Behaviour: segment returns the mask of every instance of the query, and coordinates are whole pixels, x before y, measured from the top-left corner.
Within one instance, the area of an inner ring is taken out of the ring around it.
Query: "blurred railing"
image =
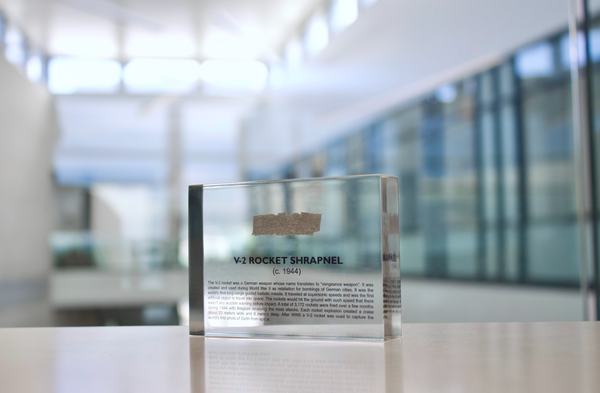
[[[152,239],[140,240],[110,239],[82,231],[83,232],[55,232],[52,237],[51,244],[55,269],[87,268],[115,272],[142,272],[166,270],[186,270],[185,262],[180,259],[180,242],[173,240]]]

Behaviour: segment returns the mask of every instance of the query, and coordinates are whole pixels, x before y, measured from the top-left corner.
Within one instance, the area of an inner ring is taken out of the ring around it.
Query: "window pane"
[[[330,14],[330,27],[333,33],[339,33],[356,20],[358,16],[358,5],[357,0],[335,0],[331,3]]]
[[[4,39],[5,47],[4,51],[5,57],[9,62],[18,67],[24,67],[26,62],[27,56],[27,40],[21,31],[14,27],[9,27],[6,32]]]
[[[547,42],[543,42],[526,48],[517,53],[515,57],[516,63],[516,72],[518,76],[525,79],[551,76],[554,72],[553,53],[553,49],[551,44]]]
[[[303,55],[302,46],[298,38],[294,38],[288,42],[285,48],[285,60],[288,67],[291,68],[295,67],[299,65],[303,59]]]
[[[329,35],[327,23],[323,17],[318,14],[311,18],[306,27],[304,38],[304,47],[308,56],[314,56],[317,54],[327,46],[329,41]]]
[[[256,61],[236,61],[214,60],[209,60],[202,63],[200,70],[200,77],[203,81],[204,91],[208,93],[221,93],[247,91],[260,91],[265,85],[268,75],[268,69],[263,63]]]
[[[44,57],[40,54],[34,54],[29,57],[27,62],[26,71],[28,77],[31,81],[35,82],[39,82],[43,80],[45,75],[45,61]]]

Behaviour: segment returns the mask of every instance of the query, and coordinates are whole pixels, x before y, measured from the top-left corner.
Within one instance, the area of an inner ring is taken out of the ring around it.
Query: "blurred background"
[[[564,321],[598,319],[598,170],[600,127],[600,0],[589,1],[587,20],[578,0],[70,0],[0,0],[0,327],[187,324],[187,187],[191,184],[380,173],[398,176],[400,185],[403,322]],[[225,240],[214,237],[210,239],[216,247]]]

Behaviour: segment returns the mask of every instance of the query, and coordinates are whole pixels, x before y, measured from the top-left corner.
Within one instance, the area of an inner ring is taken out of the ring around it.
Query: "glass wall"
[[[522,48],[491,69],[442,86],[418,99],[403,104],[335,141],[282,167],[276,177],[284,178],[382,173],[398,176],[400,187],[402,266],[404,276],[578,288],[580,260],[575,207],[575,169],[573,151],[571,85],[568,32],[563,32]],[[591,56],[597,75],[600,53],[600,26],[591,30]],[[600,78],[596,78],[593,94],[600,95]],[[600,106],[596,105],[595,116],[600,116]],[[247,180],[259,180],[248,173]]]

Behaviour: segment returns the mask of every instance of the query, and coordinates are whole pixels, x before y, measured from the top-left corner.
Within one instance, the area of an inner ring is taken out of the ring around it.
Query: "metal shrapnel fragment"
[[[253,216],[253,230],[252,235],[256,236],[261,235],[291,236],[296,235],[307,235],[311,236],[316,232],[320,232],[321,214],[303,212],[290,215],[285,213],[260,215]]]

